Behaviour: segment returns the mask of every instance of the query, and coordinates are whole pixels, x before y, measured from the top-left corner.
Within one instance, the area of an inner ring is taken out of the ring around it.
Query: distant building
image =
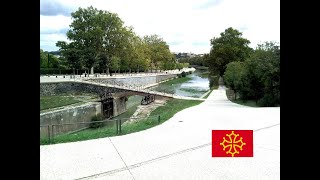
[[[183,52],[181,53],[182,52],[176,53],[178,52],[172,52],[172,54],[174,54],[176,58],[176,59],[183,58],[190,58],[199,56],[203,56],[203,54],[195,54],[190,52],[190,53]]]

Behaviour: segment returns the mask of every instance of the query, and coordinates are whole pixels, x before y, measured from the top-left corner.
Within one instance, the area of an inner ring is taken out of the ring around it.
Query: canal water
[[[150,88],[150,90],[156,91],[169,93],[181,96],[192,97],[194,97],[199,98],[209,90],[209,85],[208,72],[203,70],[197,70],[192,73],[192,74],[186,76],[190,78],[189,79],[188,81],[180,83],[172,83],[174,84],[166,83],[162,83],[154,87]]]

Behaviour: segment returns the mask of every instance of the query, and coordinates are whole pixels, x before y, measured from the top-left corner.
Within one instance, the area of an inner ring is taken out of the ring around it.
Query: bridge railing
[[[123,88],[136,91],[142,92],[148,94],[155,94],[172,97],[176,96],[175,94],[165,89],[160,90],[162,91],[157,91],[150,89],[152,88],[147,88],[145,87],[147,86],[143,85],[127,84],[123,82],[119,81],[111,80],[106,80],[108,81],[101,79],[89,79],[86,81],[92,81],[90,82],[96,83],[101,85],[105,85],[116,88]]]

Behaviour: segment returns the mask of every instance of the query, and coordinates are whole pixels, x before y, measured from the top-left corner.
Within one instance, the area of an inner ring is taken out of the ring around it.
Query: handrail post
[[[54,135],[53,131],[54,127],[53,129],[54,125],[51,125],[51,132],[52,130],[51,136],[52,136],[50,144],[53,143],[54,139]]]
[[[121,135],[121,119],[119,119],[119,131]]]
[[[118,120],[116,120],[116,134],[118,134]]]
[[[47,128],[48,126],[48,140],[50,141],[48,141],[50,145],[51,141],[50,136],[50,126],[48,124]]]

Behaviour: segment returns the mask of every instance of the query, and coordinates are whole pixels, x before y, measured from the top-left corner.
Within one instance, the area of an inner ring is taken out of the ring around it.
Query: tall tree
[[[119,70],[120,68],[120,58],[116,56],[114,56],[111,58],[110,67],[111,71],[115,72]]]
[[[150,49],[149,54],[150,52],[150,57],[151,63],[150,68],[153,69],[157,69],[162,68],[166,61],[172,61],[172,58],[173,56],[170,51],[169,47],[165,41],[160,37],[157,35],[152,35],[148,36],[144,36],[144,41],[148,46]]]
[[[234,90],[235,95],[235,99],[237,98],[236,96],[238,91],[241,90],[242,86],[242,76],[244,69],[244,67],[243,62],[241,62],[235,61],[237,62],[232,62],[228,64],[227,63],[227,67],[223,77],[224,79],[224,81],[228,87],[229,87],[233,90]]]
[[[75,43],[71,42],[70,44],[65,43],[67,42],[62,41],[58,41],[56,44],[56,46],[60,48],[59,50],[60,50],[62,56],[65,60],[67,63],[69,68],[74,69],[82,69],[83,67],[83,62],[81,58],[80,53],[82,51],[78,50],[75,46]]]
[[[280,105],[280,46],[278,46],[276,42],[264,42],[264,44],[259,44],[257,48],[252,56],[248,62],[250,68],[251,68],[250,74],[255,77],[253,79],[259,82],[258,84],[260,88],[258,89],[252,85],[252,90],[256,89],[256,92],[261,105],[266,106],[271,106]]]
[[[47,53],[45,53],[41,48],[40,50],[40,68],[47,68],[48,66],[48,58]]]
[[[119,65],[122,71],[136,71],[149,69],[151,64],[153,69],[158,68],[166,69],[174,67],[175,62],[167,44],[163,39],[156,35],[147,36],[142,39],[134,33],[132,27],[126,27],[121,19],[116,14],[106,11],[98,10],[91,6],[87,8],[80,8],[71,14],[72,18],[70,29],[67,33],[67,38],[71,41],[69,44],[60,40],[56,45],[60,48],[63,56],[73,69],[74,68],[83,67],[89,69],[97,66],[101,70],[106,69],[107,73],[109,73],[109,69],[112,65],[113,69]],[[114,57],[117,59],[112,59]]]
[[[275,106],[280,105],[280,48],[277,43],[271,42],[266,42],[263,44],[259,44],[252,55],[247,59],[246,59],[244,63],[240,62],[232,62],[228,64],[226,70],[224,74],[224,79],[227,86],[239,92],[241,100],[255,100],[259,106]]]
[[[45,53],[41,48],[40,50],[40,68],[59,68],[61,64],[61,60],[59,59],[55,56],[46,51]]]
[[[244,61],[251,54],[252,50],[248,45],[249,45],[250,41],[244,38],[242,38],[242,33],[237,30],[231,27],[220,33],[220,37],[211,39],[211,44],[210,57],[208,61],[209,69],[210,70],[212,74],[218,74],[221,76],[224,74],[226,67],[227,64],[234,61]]]
[[[119,15],[106,11],[98,10],[91,6],[87,8],[80,8],[76,11],[70,14],[73,20],[70,26],[70,29],[67,33],[67,37],[71,42],[73,46],[66,46],[69,48],[73,48],[73,51],[70,50],[69,52],[77,52],[82,65],[88,69],[92,68],[99,65],[102,61],[108,73],[112,55],[113,56],[120,51],[123,51],[124,44],[123,43],[126,38],[128,28],[123,26],[123,21],[117,16]],[[60,46],[57,44],[61,48],[69,44],[65,43],[59,42]]]

